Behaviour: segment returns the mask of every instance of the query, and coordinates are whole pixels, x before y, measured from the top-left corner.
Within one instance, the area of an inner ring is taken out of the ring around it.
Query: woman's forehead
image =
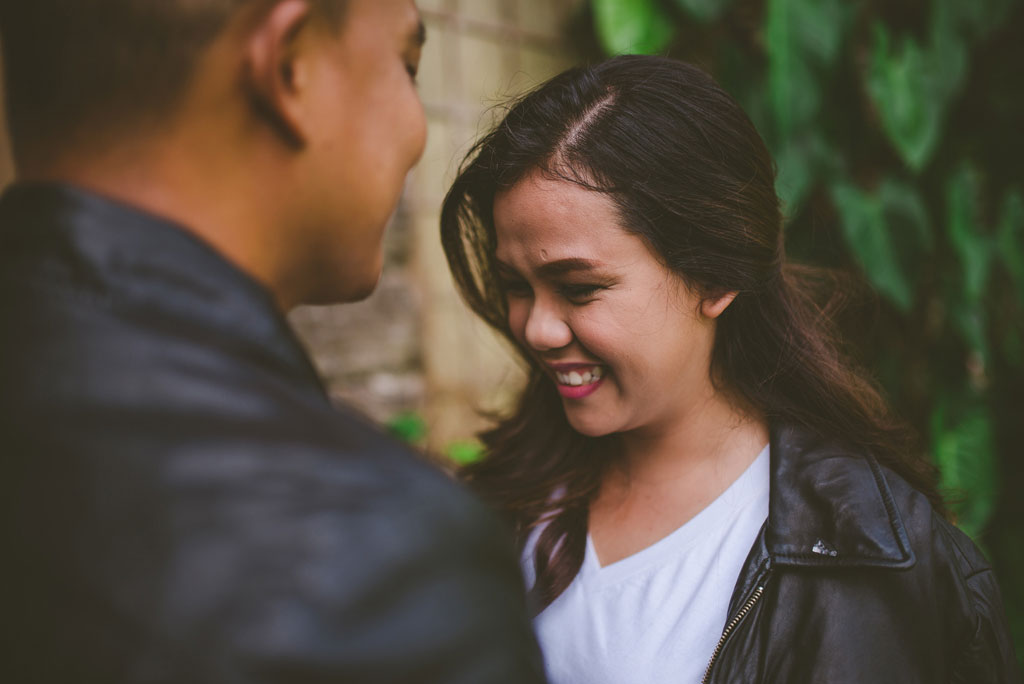
[[[586,189],[570,182],[540,178],[528,178],[497,197],[494,206],[494,215],[497,261],[507,267],[535,272],[539,275],[552,277],[589,272],[620,270],[657,261],[646,241],[623,227],[617,206],[608,195]]]

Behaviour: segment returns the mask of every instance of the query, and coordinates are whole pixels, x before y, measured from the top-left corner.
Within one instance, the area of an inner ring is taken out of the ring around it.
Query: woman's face
[[[698,410],[713,393],[709,370],[714,334],[714,318],[721,310],[713,303],[703,303],[681,278],[658,261],[642,239],[625,231],[611,198],[565,181],[548,179],[536,171],[496,197],[494,208],[499,276],[507,295],[511,330],[516,338],[534,357],[560,392],[569,422],[578,431],[591,437],[621,432],[669,429],[689,412]]]

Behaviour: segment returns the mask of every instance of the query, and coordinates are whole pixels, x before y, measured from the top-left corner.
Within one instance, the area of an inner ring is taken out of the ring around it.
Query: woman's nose
[[[573,340],[573,332],[559,309],[538,298],[532,302],[525,326],[524,337],[527,344],[536,351],[546,351],[567,346]]]

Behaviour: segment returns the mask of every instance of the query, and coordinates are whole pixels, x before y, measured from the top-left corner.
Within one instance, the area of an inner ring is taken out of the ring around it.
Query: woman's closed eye
[[[607,289],[607,285],[596,283],[560,283],[552,286],[559,295],[572,303],[581,304],[593,299],[594,295],[601,290]],[[507,276],[501,278],[499,282],[500,287],[507,297],[519,298],[533,296],[533,290],[531,286],[525,279]]]
[[[597,292],[606,289],[606,286],[593,283],[581,283],[577,284],[561,284],[558,289],[560,294],[567,299],[576,303],[580,303],[592,299]]]

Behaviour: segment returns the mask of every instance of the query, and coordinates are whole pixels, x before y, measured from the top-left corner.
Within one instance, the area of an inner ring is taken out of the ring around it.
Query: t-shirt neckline
[[[657,569],[709,535],[714,535],[729,527],[740,513],[748,506],[767,494],[769,475],[769,447],[767,444],[754,460],[726,490],[688,521],[659,540],[629,556],[602,567],[599,563],[591,535],[587,534],[584,558],[578,578],[585,583],[605,586],[621,581],[644,571]]]

